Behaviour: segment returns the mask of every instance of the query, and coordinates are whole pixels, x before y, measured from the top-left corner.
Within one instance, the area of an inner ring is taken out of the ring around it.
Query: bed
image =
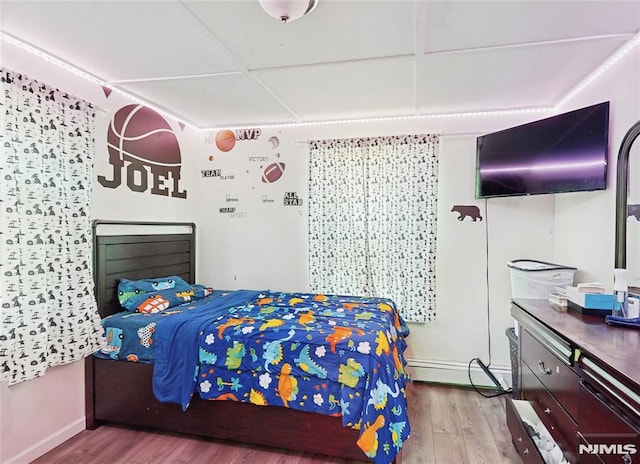
[[[402,355],[404,334],[392,333],[402,343],[365,343],[367,321],[381,316],[367,310],[372,303],[389,311],[386,300],[261,290],[234,292],[204,289],[212,295],[165,310],[182,314],[165,318],[152,332],[162,340],[182,328],[179,323],[169,322],[198,313],[202,319],[216,319],[197,328],[197,376],[192,375],[195,390],[185,396],[185,389],[165,392],[166,384],[159,385],[160,372],[173,374],[177,360],[166,354],[166,343],[156,343],[158,367],[153,359],[146,362],[114,342],[120,329],[108,329],[109,347],[86,360],[86,403],[87,429],[94,429],[105,421],[321,454],[362,461],[401,463],[401,447],[409,432],[404,385],[408,380]],[[192,284],[197,282],[195,274],[195,225],[190,223],[137,223],[94,221],[94,275],[99,312],[102,318],[136,319],[140,315],[124,311],[118,298],[118,284],[124,280],[146,279],[152,276],[174,276]],[[118,230],[142,227],[143,233],[99,232],[113,227]],[[265,381],[273,384],[276,397],[263,395]],[[343,425],[343,419],[350,425],[356,425],[359,407],[366,413],[357,425],[361,430]],[[293,338],[294,327],[306,337],[301,341]],[[295,355],[295,363],[281,356],[288,351]],[[253,374],[238,380],[242,370],[251,370]],[[159,393],[168,396],[161,402],[155,397]],[[342,382],[338,388],[334,381],[339,375]],[[312,405],[315,412],[300,409]],[[188,384],[188,376],[182,375],[183,384]],[[373,361],[366,361],[370,350]],[[382,440],[378,450],[378,434]]]

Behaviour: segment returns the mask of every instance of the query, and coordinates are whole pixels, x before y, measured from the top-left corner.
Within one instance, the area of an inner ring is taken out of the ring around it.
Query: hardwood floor
[[[523,464],[511,441],[505,419],[504,397],[485,398],[469,388],[414,382],[407,390],[411,421],[412,434],[403,447],[402,464]],[[200,437],[159,432],[112,425],[104,425],[93,431],[85,430],[33,462],[37,464],[211,464],[339,464],[352,464],[358,462],[322,456],[215,440]]]

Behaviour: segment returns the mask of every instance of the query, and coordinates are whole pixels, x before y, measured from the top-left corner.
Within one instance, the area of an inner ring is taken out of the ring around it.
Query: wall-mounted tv
[[[476,155],[476,198],[600,190],[606,189],[608,150],[609,101],[493,133],[478,137]]]

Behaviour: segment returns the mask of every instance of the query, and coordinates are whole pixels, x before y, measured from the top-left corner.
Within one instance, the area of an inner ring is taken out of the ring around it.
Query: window
[[[439,137],[435,135],[416,135],[374,138],[310,141],[308,242],[309,246],[310,286],[312,291],[339,294],[351,294],[386,297],[395,301],[401,314],[406,321],[423,322],[435,319],[435,276],[437,197],[437,181]]]
[[[102,330],[94,296],[91,272],[91,207],[94,148],[94,110],[91,104],[20,74],[0,68],[1,101],[0,162],[0,341],[0,381],[12,384],[42,375],[47,367],[81,359],[100,348]]]

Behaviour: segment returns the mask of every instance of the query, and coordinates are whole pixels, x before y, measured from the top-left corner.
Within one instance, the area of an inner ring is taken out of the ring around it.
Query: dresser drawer
[[[531,370],[540,381],[566,410],[573,418],[577,418],[577,393],[579,377],[567,363],[567,359],[559,358],[537,339],[526,330],[521,330],[521,356],[522,360]]]
[[[640,429],[640,387],[620,380],[616,375],[588,354],[579,353],[578,365],[581,370],[584,381],[586,385],[590,385],[592,390],[598,392],[598,397],[602,398],[606,398],[611,407],[618,410],[617,414],[626,417],[627,422],[634,425],[635,429]]]
[[[579,404],[579,427],[581,437],[589,446],[579,448],[579,455],[597,455],[606,464],[640,462],[640,458],[636,457],[640,449],[639,429],[637,424],[633,423],[632,419],[624,414],[611,399],[591,385],[584,381],[580,383],[578,400]]]
[[[522,391],[525,398],[529,401],[547,429],[570,462],[575,462],[577,454],[578,427],[576,423],[573,419],[563,408],[550,393],[528,366],[523,365],[522,372]]]
[[[537,418],[533,409],[528,402],[519,400],[513,400],[507,397],[506,402],[506,416],[507,426],[509,430],[515,447],[525,464],[544,464],[544,460],[538,451],[532,439],[526,431],[523,421],[524,416],[531,422],[537,422]]]

